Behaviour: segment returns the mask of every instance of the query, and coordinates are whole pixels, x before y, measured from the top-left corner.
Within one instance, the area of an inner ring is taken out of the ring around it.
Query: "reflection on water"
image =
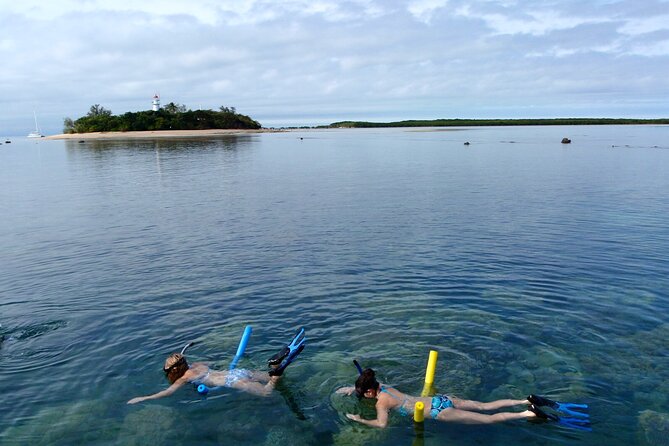
[[[242,136],[236,135],[224,135],[226,136],[204,138],[200,137],[158,138],[126,139],[86,139],[78,140],[68,139],[63,141],[68,151],[98,151],[102,152],[109,151],[127,150],[136,151],[154,150],[175,151],[204,151],[237,150],[246,145],[255,136],[251,135]]]
[[[669,334],[668,307],[669,227],[665,217],[669,179],[668,151],[652,149],[666,141],[667,127],[468,128],[455,132],[406,132],[400,129],[267,134],[204,140],[44,141],[38,146],[18,143],[0,153],[0,262],[0,389],[4,402],[0,417],[1,444],[145,444],[149,437],[154,444],[487,444],[665,444],[669,365],[665,344]],[[482,427],[427,422],[421,438],[408,420],[392,413],[390,427],[383,432],[348,422],[346,411],[374,416],[373,404],[333,394],[335,389],[356,379],[352,358],[378,370],[380,379],[408,392],[420,393],[428,350],[439,350],[436,390],[481,401],[537,393],[590,404],[594,433],[579,432],[555,425],[518,422]],[[227,390],[205,398],[187,388],[168,399],[127,407],[127,399],[166,388],[161,368],[165,356],[191,340],[197,340],[188,357],[225,368],[233,356],[245,324],[255,327],[241,367],[261,369],[297,326],[306,326],[310,345],[288,369],[275,394],[265,399]],[[566,134],[573,140],[568,148],[559,143]]]

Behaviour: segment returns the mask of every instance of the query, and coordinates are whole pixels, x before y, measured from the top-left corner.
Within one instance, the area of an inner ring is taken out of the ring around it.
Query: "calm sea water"
[[[665,427],[669,424],[669,126],[480,128],[445,131],[365,130],[294,132],[201,140],[86,142],[14,140],[0,147],[0,444],[143,444],[391,445],[667,444]],[[349,410],[372,416],[374,406],[332,394],[335,389],[356,379],[352,358],[378,370],[381,379],[409,393],[420,393],[429,349],[438,350],[437,390],[468,399],[522,398],[531,392],[590,404],[593,433],[522,421],[493,426],[462,426],[428,421],[421,437],[411,422],[394,413],[389,429],[381,431],[351,423],[343,415]],[[227,389],[203,399],[190,387],[169,398],[128,407],[126,400],[167,387],[161,370],[165,355],[196,339],[188,357],[227,367],[246,323],[255,328],[241,367],[265,369],[266,360],[301,326],[306,326],[310,345],[287,371],[275,394],[265,399]],[[559,144],[566,135],[573,144]]]

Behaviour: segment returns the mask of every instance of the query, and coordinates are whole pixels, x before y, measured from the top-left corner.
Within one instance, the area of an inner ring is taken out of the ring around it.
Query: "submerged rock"
[[[511,398],[518,399],[525,398],[528,392],[527,389],[520,389],[515,386],[508,384],[504,384],[494,389],[487,397],[486,400],[494,400],[507,399]]]
[[[277,426],[269,429],[264,443],[262,444],[269,446],[306,446],[310,444],[314,444],[314,438],[303,431],[287,428],[289,427],[281,427]]]
[[[580,362],[580,356],[572,352],[557,348],[548,348],[544,346],[538,346],[524,349],[521,356],[515,361],[510,363],[506,368],[509,379],[508,383],[528,393],[544,393],[550,389],[562,389],[568,394],[570,399],[577,399],[588,394],[586,380],[587,374],[583,373],[584,369]]]
[[[101,401],[82,401],[67,405],[62,405],[46,408],[39,411],[26,423],[13,426],[1,433],[3,437],[11,440],[10,444],[29,444],[33,446],[46,445],[96,444],[111,443],[117,432],[117,425],[108,415],[109,407]]]
[[[163,406],[151,405],[132,412],[125,417],[118,439],[118,444],[129,445],[143,445],[149,442],[154,445],[169,445],[183,438],[185,424],[180,421],[180,415],[177,410]]]
[[[380,442],[388,436],[389,429],[371,429],[361,424],[348,422],[345,426],[344,424],[339,431],[333,435],[333,444],[336,446],[363,446]]]
[[[639,426],[638,432],[639,436],[640,444],[650,446],[669,446],[669,414],[647,410],[642,412],[641,412],[638,418]]]
[[[620,398],[625,398],[634,407],[645,407],[651,409],[665,408],[669,400],[669,355],[665,354],[667,350],[666,341],[669,337],[669,324],[664,324],[649,330],[639,330],[630,336],[619,339],[616,343],[603,344],[598,351],[594,351],[589,355],[584,355],[580,358],[585,368],[591,370],[598,370],[599,379],[612,388],[611,392],[620,392]],[[606,363],[606,367],[601,366]]]

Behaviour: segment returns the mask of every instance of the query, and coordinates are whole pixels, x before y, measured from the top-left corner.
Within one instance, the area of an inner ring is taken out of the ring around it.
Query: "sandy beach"
[[[120,139],[183,138],[204,137],[238,135],[242,135],[258,133],[276,132],[280,130],[270,129],[211,129],[209,130],[175,130],[153,131],[110,132],[79,133],[71,134],[63,134],[47,136],[45,139],[59,140],[60,139],[74,139],[78,140],[97,139]]]

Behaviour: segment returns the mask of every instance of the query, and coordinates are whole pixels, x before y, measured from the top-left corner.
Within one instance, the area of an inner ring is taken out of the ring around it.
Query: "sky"
[[[33,111],[44,134],[60,133],[66,116],[75,119],[86,114],[92,104],[99,104],[116,114],[150,109],[152,96],[158,92],[162,103],[176,102],[192,109],[230,107],[259,121],[264,127],[326,124],[343,120],[389,121],[406,119],[481,118],[612,117],[669,118],[669,0],[346,0],[0,0],[0,136],[26,134],[34,128]]]

